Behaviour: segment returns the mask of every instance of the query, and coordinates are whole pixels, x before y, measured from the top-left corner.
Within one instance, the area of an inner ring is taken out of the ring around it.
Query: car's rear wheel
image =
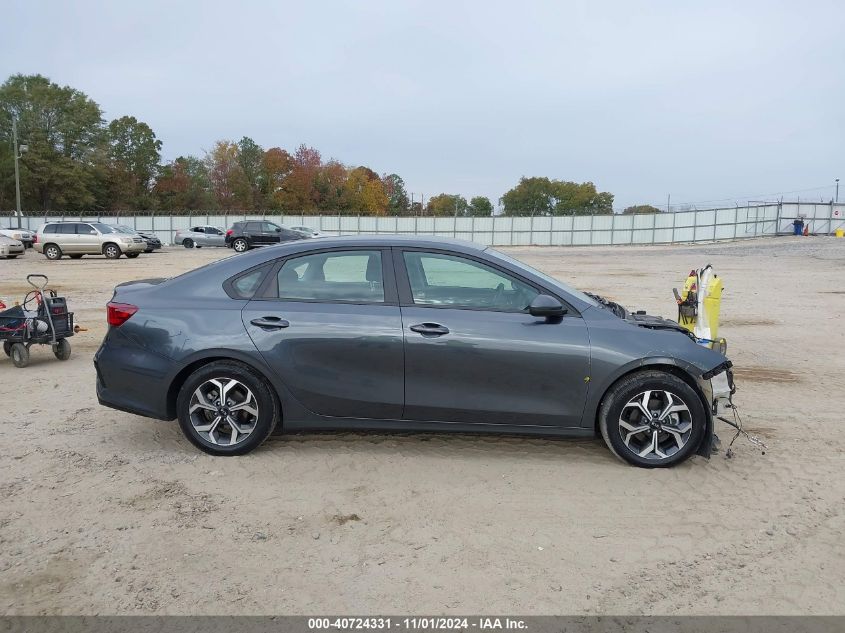
[[[62,256],[62,252],[60,248],[55,244],[46,244],[43,249],[43,252],[46,258],[50,260],[59,260]]]
[[[181,388],[177,400],[177,412],[181,429],[189,441],[208,454],[225,456],[246,454],[261,444],[273,431],[280,415],[278,402],[270,386],[265,379],[244,365],[230,361],[215,361],[198,369],[190,375]]]
[[[195,244],[193,240],[189,238],[187,238],[183,240],[182,244],[184,247],[189,249],[194,247],[194,243]]]
[[[242,238],[234,239],[233,247],[236,252],[244,252],[249,249],[248,241]]]
[[[599,415],[599,427],[606,444],[617,457],[633,465],[649,468],[673,466],[689,458],[698,448],[706,429],[706,413],[698,395],[692,387],[682,379],[668,372],[651,370],[636,373],[623,378],[611,387],[603,399]]]
[[[112,259],[118,259],[121,255],[121,250],[116,244],[110,243],[103,246],[103,253],[107,258]]]

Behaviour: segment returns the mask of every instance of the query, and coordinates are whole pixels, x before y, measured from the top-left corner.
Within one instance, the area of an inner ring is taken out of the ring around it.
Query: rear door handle
[[[290,323],[286,320],[279,317],[271,316],[265,316],[265,317],[253,319],[250,323],[261,328],[270,330],[281,329],[289,327]]]
[[[424,336],[441,336],[449,333],[449,329],[446,327],[437,323],[426,322],[424,323],[410,326],[411,331],[422,334]]]

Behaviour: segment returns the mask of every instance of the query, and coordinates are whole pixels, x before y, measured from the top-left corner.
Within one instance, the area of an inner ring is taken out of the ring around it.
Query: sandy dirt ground
[[[732,430],[718,422],[723,451],[709,460],[697,457],[674,469],[653,471],[630,468],[614,459],[601,441],[455,435],[376,435],[344,433],[274,437],[253,454],[240,458],[212,458],[193,449],[174,424],[150,420],[97,406],[92,357],[105,331],[105,306],[114,284],[129,279],[172,275],[229,254],[225,249],[169,250],[134,260],[93,258],[49,262],[32,251],[15,261],[0,261],[0,298],[21,299],[26,272],[45,272],[89,331],[72,338],[73,358],[59,363],[47,348],[34,349],[32,366],[17,370],[4,355],[0,359],[0,611],[5,614],[310,614],[314,613],[723,614],[845,614],[845,435],[842,428],[845,393],[845,240],[779,238],[740,243],[697,246],[589,248],[514,248],[507,252],[581,288],[607,295],[630,307],[675,317],[671,288],[682,284],[688,270],[711,262],[725,281],[722,334],[728,338],[739,390],[736,399],[748,429],[769,444],[765,455],[740,438],[730,460],[723,455]]]

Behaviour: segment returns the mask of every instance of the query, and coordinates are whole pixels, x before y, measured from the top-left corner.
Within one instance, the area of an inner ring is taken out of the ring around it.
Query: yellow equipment
[[[835,231],[835,237],[840,238],[841,238],[845,235],[845,231],[841,228],[837,228]]]
[[[726,350],[727,344],[724,338],[718,338],[718,333],[721,297],[723,288],[722,281],[713,271],[712,266],[708,264],[704,268],[690,271],[681,294],[677,289],[673,289],[678,308],[678,320],[679,324],[694,333],[699,343],[724,354]]]

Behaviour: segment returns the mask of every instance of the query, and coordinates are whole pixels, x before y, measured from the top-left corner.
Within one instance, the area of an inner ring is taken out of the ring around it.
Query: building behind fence
[[[791,233],[793,220],[801,216],[813,234],[832,234],[838,228],[845,228],[845,204],[769,203],[748,206],[678,212],[634,215],[554,216],[435,217],[427,216],[403,217],[280,214],[272,212],[253,214],[196,213],[189,215],[121,214],[117,216],[42,215],[32,214],[22,218],[22,227],[35,230],[46,221],[69,220],[98,221],[131,226],[138,230],[155,232],[164,243],[172,244],[176,231],[199,225],[209,225],[227,228],[237,221],[266,220],[289,226],[307,226],[329,235],[372,234],[415,234],[459,238],[487,245],[504,246],[538,245],[542,246],[627,245],[687,243],[734,240]],[[12,217],[4,220],[4,225],[15,225],[16,219]]]

